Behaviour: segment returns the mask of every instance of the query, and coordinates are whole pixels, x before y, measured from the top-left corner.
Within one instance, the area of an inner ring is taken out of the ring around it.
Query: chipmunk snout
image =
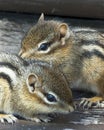
[[[27,53],[24,53],[22,49],[21,49],[18,55],[23,58],[25,58],[27,55]]]
[[[22,49],[20,50],[18,55],[21,56],[22,56]]]

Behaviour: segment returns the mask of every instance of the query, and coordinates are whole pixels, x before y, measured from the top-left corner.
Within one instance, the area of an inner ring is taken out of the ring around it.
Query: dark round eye
[[[49,102],[57,102],[56,97],[54,95],[50,94],[49,95],[47,92],[46,97]]]
[[[48,49],[49,45],[49,43],[43,43],[43,45],[42,43],[38,49],[40,52],[40,50],[44,51]]]

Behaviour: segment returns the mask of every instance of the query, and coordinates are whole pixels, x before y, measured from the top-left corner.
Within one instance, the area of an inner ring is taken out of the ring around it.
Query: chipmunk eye
[[[54,95],[50,94],[49,95],[47,92],[46,97],[49,102],[57,102],[56,97]]]
[[[47,50],[50,45],[49,43],[43,43],[43,45],[42,43],[38,49],[40,52],[42,50],[43,51]]]

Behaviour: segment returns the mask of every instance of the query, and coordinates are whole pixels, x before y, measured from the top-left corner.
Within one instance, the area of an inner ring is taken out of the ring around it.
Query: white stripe
[[[51,104],[57,104],[57,102],[52,102],[48,101],[46,97],[45,96],[44,100],[46,103]],[[52,92],[48,92],[48,94],[53,94],[51,95],[55,96],[55,97],[57,101],[57,97],[56,94]]]
[[[47,40],[43,40],[42,42],[38,43],[38,48],[32,48],[26,52],[21,55],[22,58],[27,57],[34,53],[34,52],[38,50],[38,49],[43,43],[47,43]],[[38,51],[38,53],[48,53],[50,50],[50,48],[49,48],[45,51],[40,50],[42,51]],[[21,53],[21,52],[20,51],[20,53]]]
[[[96,32],[96,30],[89,28],[75,28],[72,30],[77,31],[85,31],[86,32],[87,31],[92,32]]]
[[[38,48],[40,48],[40,47],[43,43],[47,43],[49,41],[46,40],[44,40],[38,44]],[[40,50],[39,53],[48,53],[50,51],[50,47],[48,47],[48,49],[44,51]]]
[[[95,45],[83,45],[82,47],[83,49],[91,52],[92,51],[97,50],[103,54],[104,54],[104,52],[103,48],[99,47],[101,46]]]
[[[0,67],[0,73],[2,73],[7,74],[10,78],[11,79],[12,79],[13,84],[16,84],[17,80],[16,79],[16,75],[14,71],[9,68],[5,67]]]
[[[43,100],[44,100],[45,103],[50,104],[57,104],[57,102],[49,102],[45,96],[43,95],[44,94],[39,91],[37,91],[36,94]],[[48,94],[51,94],[55,96],[57,100],[57,96],[52,92],[48,92]]]

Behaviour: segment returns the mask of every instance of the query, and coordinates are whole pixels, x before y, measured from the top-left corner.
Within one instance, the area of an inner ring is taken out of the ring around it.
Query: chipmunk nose
[[[25,52],[21,49],[18,55],[23,58],[27,57],[27,53],[23,53]]]

